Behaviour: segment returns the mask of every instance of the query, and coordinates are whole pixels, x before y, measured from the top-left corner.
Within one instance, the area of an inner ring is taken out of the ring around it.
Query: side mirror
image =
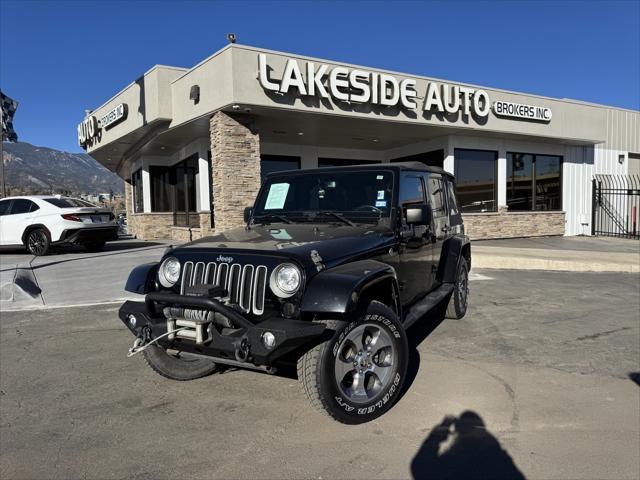
[[[415,225],[424,225],[428,226],[431,225],[432,215],[431,209],[426,205],[422,205],[414,207],[407,208],[406,213],[406,220],[408,224]]]
[[[244,210],[244,221],[247,225],[248,224],[252,216],[253,212],[253,207],[246,207]]]

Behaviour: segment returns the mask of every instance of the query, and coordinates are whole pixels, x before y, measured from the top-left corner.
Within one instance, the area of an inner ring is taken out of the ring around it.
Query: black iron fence
[[[593,180],[592,201],[592,235],[598,235],[640,239],[640,175],[596,175]]]

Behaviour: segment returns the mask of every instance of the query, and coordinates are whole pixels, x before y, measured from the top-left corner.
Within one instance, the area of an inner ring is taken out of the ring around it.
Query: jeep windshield
[[[377,223],[382,219],[389,219],[391,210],[393,194],[393,173],[390,171],[365,169],[367,170],[345,170],[297,172],[288,174],[279,174],[268,178],[261,190],[256,202],[253,217],[256,223],[291,222],[337,223],[348,225],[359,223]]]

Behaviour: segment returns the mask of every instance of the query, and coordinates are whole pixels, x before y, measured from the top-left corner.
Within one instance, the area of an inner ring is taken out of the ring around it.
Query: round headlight
[[[170,257],[165,259],[161,265],[159,271],[159,280],[162,285],[167,288],[171,287],[179,280],[181,267],[179,260],[174,257]]]
[[[278,296],[282,298],[286,298],[295,294],[299,289],[301,282],[301,273],[298,267],[292,264],[284,263],[275,268],[271,275],[270,282],[270,286],[273,292]]]

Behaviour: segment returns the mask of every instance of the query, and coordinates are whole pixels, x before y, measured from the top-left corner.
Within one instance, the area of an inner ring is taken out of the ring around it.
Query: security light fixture
[[[625,159],[625,155],[623,154],[619,154],[618,158],[618,162],[620,165],[624,164]]]
[[[227,36],[228,41],[232,44],[235,44],[236,42],[236,35],[233,33],[228,33]]]
[[[200,93],[200,89],[199,85],[192,85],[190,89],[189,99],[194,101],[194,105],[199,103]]]

